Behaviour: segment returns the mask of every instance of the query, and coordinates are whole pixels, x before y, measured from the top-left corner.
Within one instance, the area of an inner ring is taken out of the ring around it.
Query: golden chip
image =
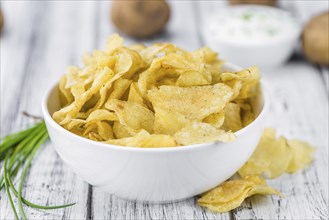
[[[292,173],[310,164],[313,159],[313,155],[314,149],[308,144],[304,142],[294,140],[290,141],[283,137],[276,138],[276,133],[274,129],[266,128],[257,147],[251,158],[247,162],[239,171],[240,176],[244,177],[250,175],[262,175],[266,178],[275,178],[281,175],[286,172]]]
[[[225,112],[223,111],[221,111],[217,113],[214,113],[210,115],[205,118],[204,118],[203,122],[210,124],[216,128],[221,128],[224,122],[225,118]]]
[[[226,132],[223,130],[217,129],[211,125],[207,123],[194,123],[190,125],[185,127],[174,134],[174,139],[175,137],[176,142],[182,145],[186,145],[203,143],[216,142],[214,141],[225,142],[230,142],[234,140],[235,138],[234,134],[230,132]]]
[[[267,185],[265,181],[258,176],[248,176],[243,179],[230,180],[223,183],[217,187],[209,191],[202,195],[200,199],[198,199],[198,204],[211,210],[217,212],[227,212],[236,208],[239,207],[246,198],[256,194],[265,195],[277,195],[281,196],[280,192]]]
[[[86,123],[92,123],[100,121],[105,121],[103,120],[110,121],[117,121],[118,119],[118,117],[114,113],[109,111],[105,109],[98,109],[94,111],[93,111],[86,120]]]
[[[132,138],[131,138],[127,144],[127,146],[137,147],[148,148],[167,147],[172,147],[177,146],[177,144],[175,140],[174,140],[172,136],[159,134],[150,134],[146,131],[145,130],[141,130],[139,133]]]
[[[240,115],[240,107],[239,105],[232,102],[228,103],[224,108],[225,116],[224,122],[221,128],[227,131],[232,131],[234,132],[240,130],[242,127],[242,123]]]
[[[294,173],[299,170],[310,164],[313,160],[314,148],[309,144],[305,142],[298,140],[288,140],[288,145],[290,148],[292,153],[292,157],[288,166],[287,171],[289,173]]]
[[[136,133],[140,131],[142,129],[146,130],[149,132],[153,132],[154,118],[154,113],[150,110],[139,104],[133,102],[123,101],[115,99],[111,99],[106,103],[105,107],[110,110],[114,111],[119,119],[120,123],[125,126],[129,132],[133,132]]]
[[[129,132],[129,130],[125,127],[127,126],[122,125],[119,121],[115,121],[113,125],[113,132],[116,138],[119,139],[123,138],[130,137],[136,133],[134,132]]]
[[[256,66],[252,66],[254,67],[251,67],[235,73],[229,72],[225,72],[221,74],[221,80],[224,82],[229,83],[229,82],[233,83],[233,87],[236,86],[235,83],[237,81],[241,81],[242,85],[239,94],[236,98],[248,98],[254,96],[257,91],[257,85],[259,84],[260,78],[260,74],[258,69]]]
[[[134,102],[143,106],[145,106],[145,103],[143,98],[140,92],[136,83],[132,83],[130,87],[128,98],[128,101],[133,102]]]
[[[161,86],[158,88],[153,89],[148,92],[148,97],[152,104],[155,109],[160,108],[167,111],[174,112],[178,113],[184,116],[189,120],[201,120],[210,115],[214,113],[219,112],[224,109],[225,105],[229,102],[229,100],[232,95],[232,91],[229,87],[224,84],[219,83],[212,86],[183,87],[175,86]]]

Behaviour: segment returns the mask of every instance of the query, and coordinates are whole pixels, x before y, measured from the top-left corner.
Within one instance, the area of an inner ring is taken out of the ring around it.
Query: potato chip
[[[105,109],[100,109],[93,111],[86,120],[86,123],[94,123],[100,121],[117,121],[118,119],[118,118],[115,113],[109,111]]]
[[[234,134],[229,132],[225,132],[224,130],[217,129],[211,125],[206,123],[199,123],[195,122],[195,123],[185,127],[177,132],[173,135],[177,143],[181,144],[182,145],[186,145],[204,143],[215,142],[219,141],[220,142],[230,142],[234,140],[235,138]]]
[[[292,173],[310,164],[313,159],[313,152],[314,150],[311,146],[304,142],[294,140],[290,141],[283,137],[275,138],[275,129],[265,129],[260,141],[257,146],[256,150],[251,157],[246,163],[238,172],[242,177],[255,174],[264,176],[266,178],[275,178],[281,175],[286,172]]]
[[[73,102],[73,96],[70,90],[71,89],[66,88],[67,78],[65,74],[60,80],[59,84],[60,96],[61,105],[64,106],[72,102]]]
[[[251,105],[252,99],[248,99],[250,98],[246,99],[235,99],[234,102],[235,103],[240,106],[240,113],[242,125],[242,127],[244,127],[248,125],[255,120],[256,116],[255,115],[254,110]]]
[[[185,117],[190,120],[201,120],[210,115],[217,112],[221,111],[225,106],[228,102],[233,93],[231,89],[224,84],[219,83],[212,86],[183,87],[173,86],[160,86],[159,88],[153,89],[148,92],[148,97],[152,104],[155,109],[158,108],[168,111],[179,113]]]
[[[233,94],[231,98],[231,102],[232,100],[236,101],[236,99],[237,99],[239,95],[243,85],[242,81],[238,80],[231,80],[233,81],[229,81],[225,82],[225,84],[231,87],[233,92]],[[244,102],[244,99],[243,100]]]
[[[109,99],[121,99],[121,98],[127,90],[129,87],[132,81],[126,79],[120,78],[114,82],[113,90],[109,96]]]
[[[248,98],[254,96],[257,91],[256,92],[256,87],[259,83],[260,79],[260,74],[258,69],[256,66],[252,66],[254,67],[251,67],[235,73],[229,72],[225,72],[221,74],[221,81],[227,83],[231,81],[232,85],[236,86],[234,82],[235,81],[240,81],[242,82],[242,86],[238,96],[236,97],[239,98]]]
[[[94,132],[89,132],[87,136],[89,139],[96,141],[102,141],[102,138],[98,133]]]
[[[210,85],[211,83],[211,74],[209,71],[201,70],[199,70],[204,72],[204,75],[199,72],[194,71],[186,72],[179,76],[177,80],[171,84],[169,83],[160,83],[163,85],[175,85],[184,87],[195,86],[206,85]]]
[[[123,125],[118,121],[116,121],[115,123],[114,121],[113,128],[113,132],[115,136],[115,138],[119,139],[123,138],[130,137],[136,133],[134,132],[129,132],[129,129],[125,128],[127,127]]]
[[[145,103],[143,98],[140,92],[136,83],[132,83],[130,87],[128,98],[128,101],[133,102],[139,104],[143,106],[145,106]]]
[[[125,126],[130,131],[128,132],[133,132],[137,133],[138,132],[142,129],[146,130],[149,132],[153,132],[154,118],[154,113],[148,109],[141,105],[133,102],[123,101],[115,99],[111,99],[110,101],[106,103],[105,107],[110,110],[114,111],[118,117],[121,124]]]
[[[140,76],[138,83],[139,88],[144,98],[148,90],[160,85],[171,85],[175,83],[178,86],[191,86],[210,85],[212,81],[212,72],[214,69],[211,65],[207,65],[203,62],[207,58],[197,59],[199,57],[193,55],[194,51],[190,53],[173,53],[165,54],[164,56],[155,58],[152,62],[150,68],[143,72]],[[164,82],[169,82],[168,84],[164,84]]]
[[[85,65],[92,65],[99,69],[106,67],[113,69],[117,61],[116,57],[112,56],[108,56],[108,53],[103,51],[95,50],[92,56],[89,54],[87,55],[86,53],[83,57],[83,61]],[[90,74],[85,74],[88,75]]]
[[[105,143],[113,145],[126,146],[127,146],[128,142],[133,138],[131,137],[126,137],[128,138],[114,139],[110,139],[106,141],[102,142]]]
[[[150,134],[146,131],[145,130],[141,130],[137,135],[130,139],[128,143],[127,142],[127,146],[137,147],[148,148],[167,147],[172,147],[177,146],[177,144],[175,140],[174,140],[172,136],[159,134]]]
[[[91,98],[94,94],[98,92],[99,88],[108,80],[110,79],[111,75],[111,70],[107,68],[106,68],[100,72],[98,76],[94,80],[90,89],[86,91],[75,99],[74,102],[67,106],[61,109],[53,114],[53,118],[61,125],[65,125],[66,124],[77,115],[80,110],[87,100]]]
[[[102,139],[102,140],[106,140],[113,139],[114,137],[113,133],[112,126],[110,125],[106,122],[99,122],[97,123],[98,127],[98,133]]]
[[[83,126],[86,122],[85,120],[81,119],[72,119],[65,127],[66,129],[71,130],[74,128],[77,128]]]
[[[157,107],[154,108],[155,113],[154,130],[155,133],[159,134],[163,134],[172,135],[179,130],[191,123],[191,120],[187,119],[187,117],[177,112],[171,111]]]
[[[143,59],[144,62],[149,66],[151,65],[154,59],[162,56],[168,54],[173,53],[182,52],[182,50],[178,48],[174,45],[169,43],[156,43],[146,48],[139,50],[140,54]]]
[[[292,159],[291,159],[287,169],[288,174],[289,173],[294,173],[299,170],[309,165],[313,160],[314,148],[309,144],[305,142],[298,140],[288,140],[288,146],[290,147],[292,154]]]
[[[97,139],[98,141],[102,141],[112,139],[114,138],[112,127],[111,125],[104,121],[104,122],[99,121],[97,122],[96,122],[88,124],[85,125],[85,129],[83,135],[85,137],[92,137],[93,139]]]
[[[271,187],[266,184],[265,180],[255,175],[253,176],[246,176],[244,179],[230,180],[223,183],[217,187],[203,194],[198,200],[198,204],[211,210],[217,212],[227,212],[239,207],[246,198],[257,194],[262,195],[277,195],[282,196],[280,192]]]
[[[234,132],[240,130],[242,127],[242,123],[240,115],[240,107],[239,105],[232,102],[230,102],[224,107],[225,117],[224,122],[221,128],[224,130],[228,131],[232,131]]]
[[[215,64],[219,63],[222,64],[223,62],[217,59],[218,55],[215,51],[207,47],[203,47],[192,52],[187,52],[186,55],[189,59],[190,56],[190,59],[199,61],[209,64]],[[219,71],[220,67],[221,66],[217,66],[216,67]]]
[[[136,51],[121,48],[117,55],[117,59],[113,72],[114,72],[114,76],[103,85],[100,90],[100,98],[95,107],[90,110],[89,112],[91,112],[101,107],[104,103],[107,97],[107,95],[110,89],[111,89],[114,82],[125,76],[125,77],[129,78],[133,75],[144,65],[141,58]],[[117,90],[118,92],[123,83],[127,83],[128,81],[121,80],[121,84],[117,85]],[[114,98],[115,94],[110,93]],[[116,96],[118,96],[118,94],[116,94]]]
[[[123,47],[124,40],[116,33],[112,34],[109,38],[106,43],[106,47],[105,51],[109,54],[113,54],[116,50]]]
[[[225,118],[225,113],[222,109],[222,111],[215,113],[214,113],[210,115],[205,118],[204,118],[203,122],[210,124],[216,128],[221,128],[224,122]]]

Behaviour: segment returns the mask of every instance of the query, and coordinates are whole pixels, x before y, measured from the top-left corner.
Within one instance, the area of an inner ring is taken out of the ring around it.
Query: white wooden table
[[[268,183],[285,194],[285,198],[257,196],[246,200],[241,207],[228,213],[220,214],[211,212],[197,206],[195,198],[177,203],[161,205],[142,204],[124,200],[100,191],[84,182],[65,165],[55,152],[50,141],[45,145],[34,161],[25,185],[25,198],[40,204],[60,204],[76,202],[75,206],[69,208],[49,211],[43,211],[27,208],[28,219],[232,219],[328,219],[328,120],[329,74],[328,69],[309,64],[298,55],[283,67],[263,72],[263,80],[267,81],[271,99],[270,115],[268,119],[268,126],[276,127],[280,133],[290,137],[301,138],[313,144],[316,148],[315,161],[312,166],[293,175],[284,175]],[[2,0],[1,5],[5,15],[5,29],[1,36],[1,136],[22,128],[32,123],[32,119],[22,116],[22,110],[41,116],[40,103],[45,90],[60,78],[67,66],[73,64],[80,65],[82,52],[102,47],[107,37],[115,30],[109,20],[109,2],[83,1],[19,1],[11,2]],[[207,18],[207,14],[215,12],[224,2],[200,2],[177,1],[171,2],[172,16],[167,31],[161,37],[150,41],[168,41],[190,50],[203,46],[204,42],[199,31]],[[305,19],[319,7],[329,7],[327,1],[294,1],[281,3]],[[14,219],[5,192],[0,193],[0,219]],[[127,38],[127,44],[135,41]]]

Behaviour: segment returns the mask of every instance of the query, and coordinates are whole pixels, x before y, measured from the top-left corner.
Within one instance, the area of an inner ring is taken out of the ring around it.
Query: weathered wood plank
[[[5,19],[5,24],[4,29],[1,35],[0,47],[1,53],[1,82],[0,80],[1,85],[0,89],[1,93],[1,112],[0,116],[1,122],[1,137],[11,131],[11,127],[16,127],[13,122],[16,117],[20,100],[18,98],[21,94],[21,88],[25,86],[24,82],[24,78],[26,78],[26,73],[25,69],[29,64],[29,60],[28,58],[32,48],[35,36],[35,33],[39,28],[33,24],[41,15],[43,4],[36,5],[35,7],[31,7],[27,2],[17,3],[19,2],[13,2],[9,4],[6,1],[6,4],[2,4],[2,10],[4,11]],[[22,21],[21,17],[26,18]]]
[[[10,23],[10,16],[7,24],[8,28],[3,38],[9,41],[14,41],[7,39],[17,35],[24,36],[29,33],[25,29],[21,33],[16,31],[23,27],[28,30],[32,28],[31,34],[27,36],[27,40],[19,45],[1,43],[7,46],[5,51],[1,51],[4,58],[1,62],[1,71],[5,79],[4,87],[1,91],[3,96],[7,98],[3,103],[8,108],[1,108],[5,116],[12,115],[6,123],[9,125],[13,123],[20,127],[31,121],[20,115],[21,111],[27,111],[33,114],[41,114],[40,107],[42,97],[46,89],[56,82],[69,64],[79,64],[82,52],[95,47],[93,31],[95,14],[94,2],[33,2],[4,2],[4,7],[8,7],[9,14],[22,16],[16,22]],[[36,211],[26,207],[28,219],[85,219],[87,214],[87,195],[88,185],[74,175],[62,162],[53,149],[49,142],[34,161],[25,185],[26,198],[40,204],[63,204],[73,202],[78,202],[74,207],[50,211]],[[1,219],[13,219],[6,196],[1,191]],[[15,58],[20,56],[19,48],[24,46],[28,46],[22,59],[26,64],[16,64],[22,67],[22,72],[19,76],[11,65],[15,66]],[[4,132],[9,132],[6,124],[1,123]],[[15,88],[16,93],[10,93],[10,86]],[[16,100],[16,106],[9,101]],[[12,113],[11,107],[18,109]],[[17,85],[14,80],[21,82]],[[23,9],[15,11],[17,7]],[[28,13],[24,14],[25,9]],[[15,78],[11,77],[16,74]]]

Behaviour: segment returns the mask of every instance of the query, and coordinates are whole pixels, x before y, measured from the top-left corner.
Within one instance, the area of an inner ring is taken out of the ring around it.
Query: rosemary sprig
[[[0,162],[3,162],[3,166],[1,175],[0,180],[0,189],[1,191],[4,187],[7,194],[11,206],[16,219],[19,219],[18,213],[12,196],[12,192],[17,198],[18,210],[20,215],[23,219],[27,219],[26,215],[24,211],[23,204],[33,208],[40,209],[55,209],[68,207],[74,205],[75,203],[53,206],[45,206],[36,204],[29,201],[22,196],[23,192],[23,186],[25,178],[28,172],[30,166],[35,155],[42,145],[48,138],[48,135],[44,121],[42,121],[29,128],[25,130],[12,134],[0,139]],[[21,169],[22,171],[19,182],[18,191],[15,187],[13,180],[16,176]]]

